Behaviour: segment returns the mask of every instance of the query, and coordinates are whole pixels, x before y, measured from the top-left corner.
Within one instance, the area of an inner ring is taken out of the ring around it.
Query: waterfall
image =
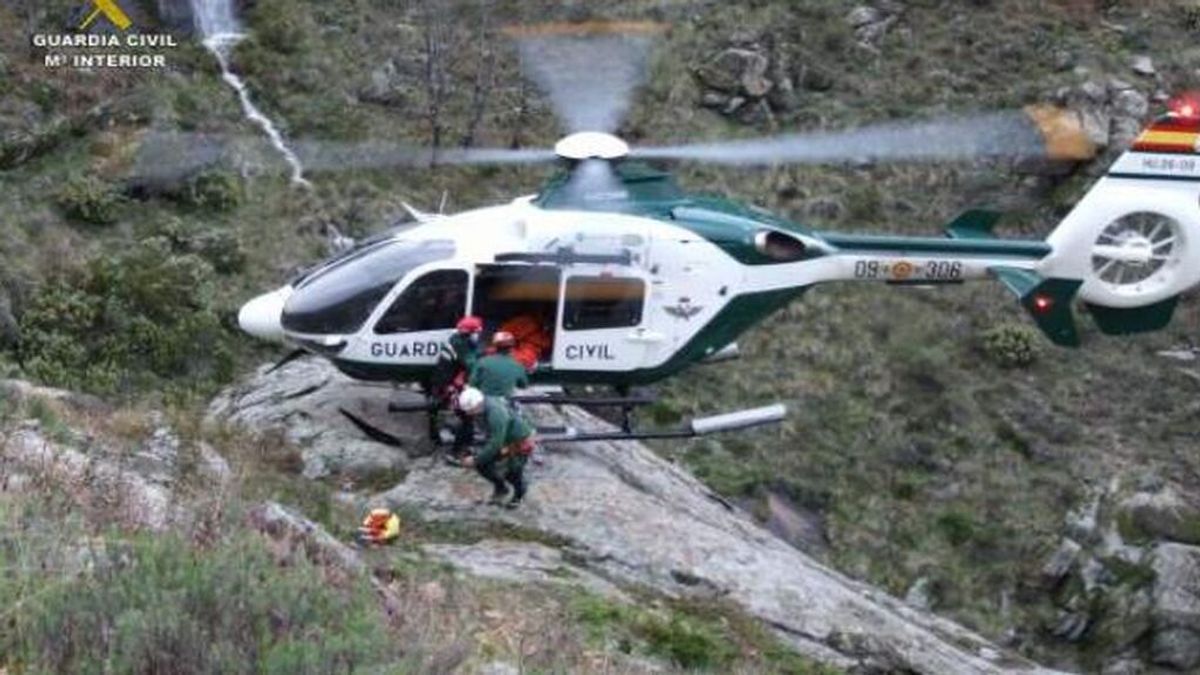
[[[234,46],[245,37],[234,13],[233,0],[190,0],[195,25],[203,38],[203,44],[216,58],[222,70],[222,79],[237,92],[245,116],[260,127],[291,168],[291,179],[294,184],[308,186],[308,182],[303,175],[303,167],[299,158],[287,144],[282,134],[272,121],[254,104],[244,81],[230,69],[229,58]]]

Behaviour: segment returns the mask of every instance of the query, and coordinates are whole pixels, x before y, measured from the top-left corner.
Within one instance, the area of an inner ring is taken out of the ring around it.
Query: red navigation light
[[[1193,91],[1181,94],[1173,98],[1168,104],[1169,109],[1172,115],[1179,118],[1190,121],[1200,121],[1200,92]]]
[[[1040,294],[1035,296],[1032,303],[1034,311],[1040,314],[1048,313],[1054,307],[1054,301],[1052,297],[1042,294]]]

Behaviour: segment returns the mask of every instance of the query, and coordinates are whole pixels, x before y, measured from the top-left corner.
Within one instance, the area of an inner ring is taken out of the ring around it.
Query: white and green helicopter
[[[632,148],[606,130],[582,130],[563,138],[551,152],[532,150],[461,150],[445,154],[442,161],[470,163],[558,160],[568,168],[535,195],[451,216],[412,212],[418,224],[379,236],[298,276],[283,287],[249,301],[237,317],[244,332],[263,339],[280,340],[327,359],[352,378],[399,383],[428,381],[440,348],[463,315],[479,315],[491,329],[515,315],[534,316],[548,330],[551,347],[543,351],[531,379],[539,384],[611,384],[622,396],[614,401],[623,407],[644,401],[629,395],[630,388],[663,380],[694,364],[735,355],[737,336],[818,284],[839,281],[932,286],[995,278],[1009,289],[1052,343],[1079,345],[1072,307],[1081,299],[1104,334],[1126,334],[1159,329],[1169,322],[1180,295],[1200,283],[1200,109],[1184,101],[1150,127],[1045,240],[999,239],[991,233],[997,214],[970,211],[948,225],[945,237],[878,236],[817,231],[734,201],[690,194],[644,160],[696,160],[741,165],[820,161],[826,150],[840,147],[845,135],[797,136],[677,147]],[[888,160],[897,135],[937,133],[943,139],[906,152],[919,159],[1006,154],[1013,147],[1036,146],[1043,156],[1069,156],[1080,151],[1077,135],[1063,127],[1063,118],[1038,109],[1026,115],[996,117],[997,133],[990,137],[944,124],[914,132],[884,127],[866,135],[880,140],[878,153],[864,146],[862,156]],[[780,405],[695,421],[683,431],[634,433],[627,423],[620,436],[691,435],[776,421],[784,414]],[[535,76],[557,102],[563,84],[535,69]],[[568,35],[575,50],[581,35]]]

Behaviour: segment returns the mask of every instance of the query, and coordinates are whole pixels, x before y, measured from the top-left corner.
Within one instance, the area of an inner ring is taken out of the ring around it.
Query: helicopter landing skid
[[[673,439],[690,438],[724,432],[738,431],[755,427],[781,423],[788,412],[782,403],[694,419],[677,428],[667,429],[636,430],[624,427],[618,430],[584,431],[571,427],[538,427],[538,441],[552,443],[602,441]]]
[[[725,432],[738,431],[755,427],[779,423],[786,417],[787,409],[782,403],[695,419],[677,428],[644,430],[622,429],[587,431],[568,426],[555,427],[545,426],[536,428],[538,442],[554,443],[672,439],[683,439]],[[441,434],[439,445],[448,445],[453,439],[453,434]],[[484,441],[481,437],[476,437],[471,445],[479,445]]]

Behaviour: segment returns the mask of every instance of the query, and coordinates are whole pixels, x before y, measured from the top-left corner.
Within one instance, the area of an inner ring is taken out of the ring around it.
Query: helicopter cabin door
[[[642,367],[646,351],[645,308],[649,286],[646,278],[637,269],[622,269],[620,273],[571,271],[564,280],[558,332],[554,350],[554,369],[564,371],[625,371]]]
[[[434,364],[441,346],[453,333],[458,320],[466,314],[471,276],[465,268],[445,267],[419,273],[410,281],[403,284],[398,293],[394,291],[387,303],[387,309],[382,312],[371,330],[370,356],[380,361],[405,365]]]

